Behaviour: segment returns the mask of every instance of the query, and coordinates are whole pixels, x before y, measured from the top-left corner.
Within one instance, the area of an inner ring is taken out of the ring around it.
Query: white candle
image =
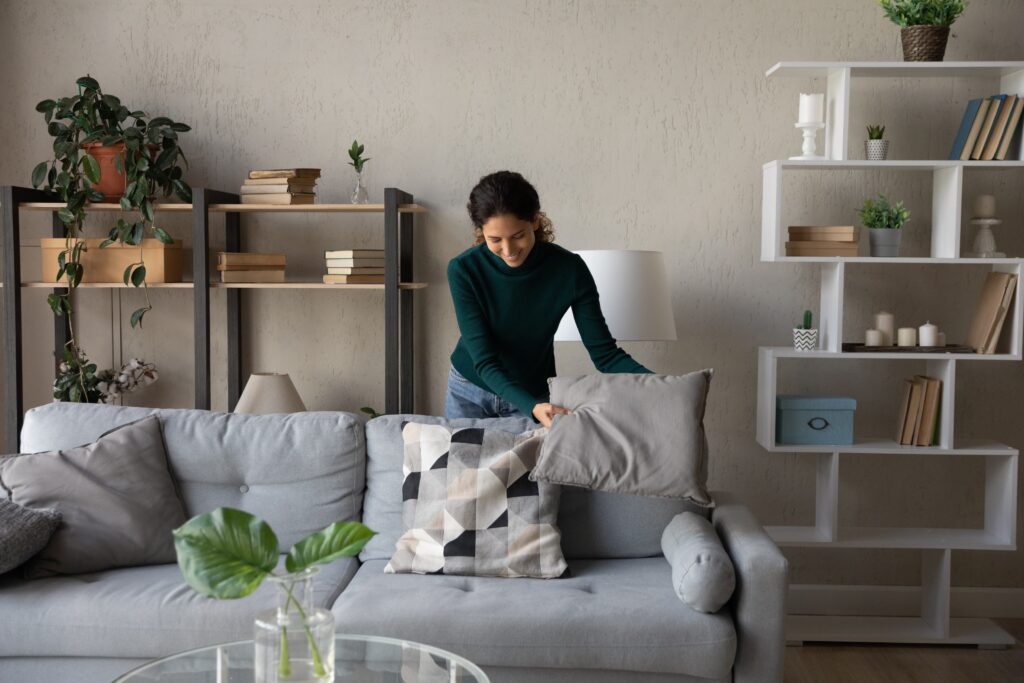
[[[910,327],[906,328],[899,328],[898,333],[898,346],[903,347],[912,347],[917,345],[917,329]]]
[[[875,329],[879,330],[883,336],[882,346],[892,346],[894,342],[895,323],[893,314],[884,311],[875,314]]]
[[[974,218],[993,218],[996,214],[996,200],[995,196],[986,194],[977,196],[974,203]]]
[[[874,329],[867,329],[865,335],[865,346],[874,347],[879,346],[883,346],[883,341],[884,339],[883,334],[880,330]]]
[[[798,123],[820,123],[824,122],[824,94],[819,93],[811,94],[800,93],[799,116]]]
[[[919,327],[919,337],[920,345],[924,347],[933,347],[938,346],[938,329],[936,325],[927,322]]]

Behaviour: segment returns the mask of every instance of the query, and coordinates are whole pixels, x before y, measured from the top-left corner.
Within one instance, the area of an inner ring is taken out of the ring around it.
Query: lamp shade
[[[675,324],[662,253],[654,251],[612,250],[586,250],[574,252],[584,260],[596,283],[602,311],[611,334],[617,341],[660,341],[677,339]],[[555,341],[582,341],[570,308],[563,318],[555,335]]]
[[[288,374],[282,373],[252,373],[234,410],[235,413],[263,414],[305,412],[306,408]]]

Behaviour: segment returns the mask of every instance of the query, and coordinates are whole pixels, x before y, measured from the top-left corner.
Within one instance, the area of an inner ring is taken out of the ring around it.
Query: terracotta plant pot
[[[118,172],[115,160],[120,157],[123,169],[125,157],[125,146],[122,142],[105,148],[99,141],[81,145],[98,163],[100,170],[100,182],[92,186],[104,195],[105,200],[109,201],[118,202],[123,195],[126,185],[124,172]]]
[[[904,56],[904,61],[942,61],[943,59],[950,31],[950,26],[918,25],[901,29],[901,39]]]

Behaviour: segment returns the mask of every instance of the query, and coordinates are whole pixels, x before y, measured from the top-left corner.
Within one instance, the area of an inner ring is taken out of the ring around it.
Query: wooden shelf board
[[[867,256],[849,257],[823,256],[801,257],[779,256],[768,262],[815,263],[837,263],[894,265],[895,264],[940,265],[1024,265],[1024,258],[945,258],[923,257],[873,257]]]
[[[1009,456],[1018,455],[1018,450],[1007,445],[985,440],[970,440],[966,439],[958,441],[952,449],[938,447],[908,446],[899,445],[894,440],[879,438],[855,439],[854,445],[799,445],[776,444],[765,449],[770,452],[789,453],[801,453],[882,454],[946,455],[961,456]]]
[[[19,209],[34,211],[54,211],[65,208],[66,204],[62,203],[48,202],[23,202],[19,204]],[[153,205],[156,211],[184,212],[191,212],[193,204],[164,202],[157,202]],[[85,207],[87,211],[112,211],[121,212],[123,210],[118,203],[87,203]]]
[[[983,529],[963,529],[888,527],[848,527],[839,529],[836,539],[828,540],[818,527],[780,526],[765,526],[766,531],[779,546],[881,549],[943,549],[966,550],[1015,550],[1015,544],[987,532]]]
[[[109,283],[84,282],[78,285],[78,289],[118,289],[135,288],[132,286],[126,286],[123,282]],[[175,289],[193,289],[193,282],[173,282],[171,283],[148,283],[148,288]],[[24,288],[41,288],[45,289],[66,288],[63,284],[59,283],[41,282],[24,282],[20,284]]]
[[[775,358],[826,359],[844,359],[907,360],[958,360],[981,361],[999,361],[1022,360],[1013,354],[972,354],[944,353],[856,352],[835,352],[819,350],[815,351],[798,351],[790,347],[765,347]]]
[[[886,170],[909,171],[930,171],[961,166],[967,169],[1024,169],[1024,161],[1018,160],[990,161],[917,160],[891,160],[879,161],[857,160],[829,160],[775,160],[764,163],[766,167],[776,165],[781,169],[802,170],[826,169],[837,170]]]
[[[310,282],[258,283],[233,283],[211,282],[210,287],[216,289],[303,289],[326,290],[384,290],[385,286],[381,284],[326,284],[321,281],[308,281]],[[400,283],[399,288],[405,290],[414,290],[426,288],[428,283],[414,282],[412,283]]]
[[[299,205],[247,204],[211,204],[209,208],[210,212],[254,213],[259,212],[300,213],[385,213],[385,204],[323,204]],[[428,213],[428,209],[418,204],[400,204],[398,213]]]
[[[915,62],[892,61],[888,62],[853,61],[845,62],[781,61],[766,71],[766,77],[827,77],[830,71],[849,68],[852,77],[869,78],[938,77],[987,77],[998,78],[1024,69],[1024,62],[1019,61]]]
[[[920,617],[823,616],[819,615],[787,615],[785,628],[787,642],[846,642],[1010,646],[1015,645],[1015,638],[989,619],[963,618],[950,618],[949,636],[944,636],[929,623]]]

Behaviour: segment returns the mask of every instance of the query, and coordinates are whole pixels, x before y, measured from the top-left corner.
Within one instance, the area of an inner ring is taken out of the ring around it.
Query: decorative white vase
[[[818,343],[818,329],[811,329],[793,328],[794,349],[798,351],[813,351],[817,349]]]
[[[882,140],[869,140],[865,141],[865,158],[870,161],[882,161],[887,159],[889,147],[889,140],[880,139]]]

